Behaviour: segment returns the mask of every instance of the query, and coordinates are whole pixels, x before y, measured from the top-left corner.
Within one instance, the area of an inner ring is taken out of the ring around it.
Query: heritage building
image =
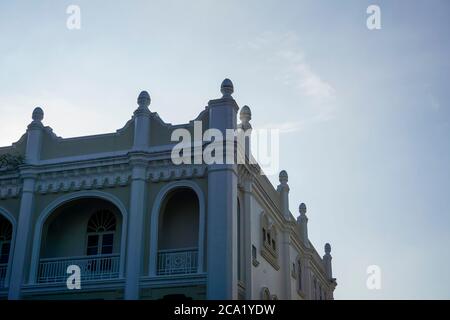
[[[195,299],[332,299],[336,283],[332,275],[330,245],[325,244],[325,254],[321,257],[308,239],[306,207],[302,202],[299,207],[299,216],[296,220],[289,210],[289,189],[287,171],[280,171],[280,185],[275,189],[257,164],[175,164],[170,160],[174,144],[170,134],[179,127],[194,132],[193,123],[174,125],[163,122],[158,115],[149,110],[150,96],[144,91],[138,97],[138,107],[123,128],[112,133],[66,139],[56,136],[50,127],[43,125],[44,111],[36,107],[25,134],[12,146],[0,148],[0,299],[162,299],[176,294]],[[221,85],[222,98],[210,101],[197,118],[203,125],[203,130],[214,127],[224,133],[226,129],[250,128],[251,113],[248,107],[241,108],[239,125],[237,119],[239,107],[232,97],[233,85],[227,78]],[[66,283],[70,264],[79,266],[81,273],[81,289],[69,289]],[[201,152],[206,143],[200,142],[196,148]]]

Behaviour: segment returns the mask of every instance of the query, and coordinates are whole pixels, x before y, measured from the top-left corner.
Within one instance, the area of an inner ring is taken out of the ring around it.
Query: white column
[[[325,252],[325,254],[323,257],[323,261],[326,273],[329,280],[332,280],[332,257],[330,253],[331,253],[331,245],[328,243],[326,243],[324,248]]]
[[[299,228],[299,230],[303,244],[307,247],[309,247],[308,230],[307,226],[308,222],[308,219],[306,215],[307,209],[305,204],[301,203],[299,207],[299,211],[300,215],[297,219],[297,223]]]
[[[282,231],[282,269],[285,286],[285,299],[290,299],[292,294],[291,291],[291,272],[290,237],[290,233],[289,229],[287,229]],[[280,184],[278,185],[277,190],[280,195],[280,204],[282,213],[287,222],[291,220],[291,216],[289,208],[289,194],[288,175],[286,171],[282,170],[279,175],[279,180]]]
[[[27,165],[20,169],[20,174],[23,181],[22,191],[18,221],[16,233],[15,245],[12,251],[12,258],[10,282],[9,287],[8,298],[13,300],[21,298],[21,287],[25,280],[25,268],[28,250],[29,249],[32,236],[31,233],[31,222],[34,209],[34,200],[35,182],[36,176],[32,165],[37,164],[40,158],[43,125],[42,122],[44,114],[42,108],[35,108],[32,116],[33,120],[28,127],[27,134],[27,143],[25,157],[25,161]]]
[[[245,248],[244,252],[245,262],[245,281],[246,299],[250,301],[253,297],[253,291],[252,270],[253,266],[252,255],[252,221],[251,217],[252,213],[252,181],[249,176],[244,182],[244,244]]]
[[[280,184],[278,185],[277,190],[279,192],[280,196],[280,200],[281,210],[284,217],[289,220],[291,219],[291,216],[289,208],[289,193],[290,189],[288,183],[288,175],[286,171],[282,169],[279,174],[279,180]]]
[[[126,255],[126,276],[125,299],[130,300],[134,300],[139,298],[139,281],[142,273],[143,259],[143,231],[145,211],[146,207],[145,202],[147,190],[146,181],[146,164],[145,160],[136,158],[140,155],[132,155],[133,159],[131,161],[133,167],[132,172],[131,192],[130,201],[129,220],[128,224],[129,228],[127,233],[128,237]]]
[[[27,253],[30,245],[31,235],[31,222],[34,205],[35,176],[31,174],[23,174],[23,186],[18,223],[15,242],[15,246],[12,253],[13,257],[11,267],[11,274],[9,288],[8,298],[13,300],[21,298],[21,287],[25,280],[25,273],[24,266],[25,268]]]
[[[237,181],[236,164],[209,164],[208,169],[208,201],[207,224],[207,299],[237,299]],[[233,91],[233,86],[230,80],[226,79],[222,84],[221,91],[223,95],[222,99],[213,100],[209,101],[209,119],[210,127],[220,130],[224,138],[226,137],[226,129],[236,129],[236,121],[238,107],[231,95]]]
[[[252,274],[253,263],[252,258],[252,210],[252,194],[253,176],[250,173],[243,178],[243,206],[244,210],[243,215],[243,224],[244,232],[243,243],[244,249],[242,253],[243,255],[242,259],[244,264],[245,298],[250,301],[253,295]],[[240,109],[239,116],[241,122],[238,126],[238,133],[237,137],[238,149],[238,164],[251,163],[251,137],[252,127],[250,121],[252,117],[251,109],[246,105]]]
[[[288,229],[282,231],[282,257],[283,257],[281,266],[282,268],[283,275],[285,286],[284,285],[285,293],[284,291],[285,297],[283,298],[287,300],[291,299],[292,294],[291,290],[292,286],[291,275],[291,266],[290,241],[290,233]]]
[[[126,259],[126,270],[125,299],[130,300],[134,300],[139,298],[139,282],[143,267],[143,231],[147,194],[146,169],[147,164],[146,157],[144,152],[149,145],[150,121],[150,112],[148,108],[151,100],[149,94],[145,91],[140,93],[137,101],[139,106],[134,115],[134,126],[135,124],[133,151],[130,155],[130,164],[132,168],[132,176],[130,202],[129,217],[128,223]]]
[[[305,275],[305,291],[307,294],[307,299],[312,300],[314,300],[312,284],[312,279],[311,275],[312,275],[310,258],[309,257],[305,259],[305,268],[306,266]]]

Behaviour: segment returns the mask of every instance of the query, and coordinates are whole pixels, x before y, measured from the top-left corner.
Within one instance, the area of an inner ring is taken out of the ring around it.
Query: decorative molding
[[[265,258],[272,266],[274,269],[278,271],[280,268],[279,264],[278,263],[277,259],[274,255],[264,248],[262,248],[261,251],[261,256]]]
[[[297,273],[298,271],[296,267],[296,262],[291,262],[290,264],[291,272],[291,276],[293,279],[297,279]]]
[[[22,189],[22,185],[19,178],[14,178],[10,179],[0,180],[0,199],[15,198],[19,197],[21,193]]]
[[[196,178],[201,178],[205,176],[207,167],[206,165],[176,165],[172,164],[168,159],[164,161],[159,161],[154,163],[148,167],[147,174],[147,179],[152,182],[157,183],[155,182],[165,181],[180,180]]]
[[[245,181],[254,181],[254,176],[259,173],[257,166],[249,164],[237,164],[238,187],[244,190]]]
[[[20,165],[24,163],[24,158],[22,155],[6,153],[7,154],[1,154],[0,157],[0,172],[10,171],[17,170]]]
[[[122,187],[128,185],[131,179],[131,172],[128,165],[108,165],[106,166],[100,166],[83,168],[57,171],[45,173],[39,173],[37,179],[36,188],[35,192],[42,194],[65,192],[74,191],[89,190],[118,187]]]
[[[262,245],[261,252],[261,256],[265,258],[274,268],[276,270],[280,269],[278,262],[278,247],[279,249],[278,240],[278,233],[275,225],[273,221],[271,221],[267,214],[263,211],[261,214],[261,241]]]

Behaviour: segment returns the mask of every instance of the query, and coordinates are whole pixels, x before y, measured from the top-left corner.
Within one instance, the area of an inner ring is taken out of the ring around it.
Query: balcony
[[[65,283],[70,274],[67,273],[67,267],[71,265],[76,265],[80,267],[81,271],[81,282],[91,280],[99,280],[114,279],[119,277],[120,258],[119,254],[109,254],[111,255],[89,256],[57,258],[40,259],[37,279],[37,283]]]
[[[0,288],[4,287],[5,283],[5,282],[7,271],[8,264],[6,263],[2,263],[4,264],[0,264]]]
[[[198,265],[198,252],[197,248],[190,248],[186,249],[158,250],[157,271],[157,275],[176,275],[197,273]]]

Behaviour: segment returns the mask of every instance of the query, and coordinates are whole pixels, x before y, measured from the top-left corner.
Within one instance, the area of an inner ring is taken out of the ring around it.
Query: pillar
[[[308,230],[307,226],[308,222],[308,219],[306,215],[307,209],[305,204],[301,203],[299,207],[299,211],[300,215],[297,219],[297,223],[299,228],[300,235],[302,243],[307,247],[309,247]]]
[[[126,270],[125,299],[130,300],[135,300],[139,298],[139,282],[143,267],[143,230],[146,205],[147,184],[146,179],[146,170],[147,164],[146,157],[144,152],[149,145],[150,121],[150,112],[148,108],[151,100],[149,94],[145,91],[140,93],[137,101],[139,106],[134,113],[134,126],[135,124],[133,150],[130,154],[130,162],[132,174],[130,202],[127,238]]]
[[[333,279],[332,272],[332,257],[330,253],[331,253],[331,245],[328,243],[326,243],[324,248],[325,252],[325,254],[323,257],[323,263],[325,268],[326,274],[328,279],[331,280]]]
[[[281,249],[283,258],[282,261],[282,269],[285,286],[285,295],[284,299],[290,299],[292,294],[291,291],[292,284],[291,277],[291,265],[290,242],[290,234],[289,230],[283,230],[281,236],[282,234],[282,238]],[[280,195],[280,205],[282,213],[286,220],[289,221],[291,218],[291,214],[289,208],[289,194],[288,175],[286,171],[282,170],[279,174],[279,180],[280,184],[278,185],[277,190]]]
[[[21,287],[25,280],[25,267],[27,255],[30,245],[32,233],[31,228],[32,215],[34,211],[34,196],[36,177],[33,166],[39,162],[42,142],[42,136],[44,128],[42,122],[44,115],[43,110],[39,107],[34,109],[32,116],[33,120],[27,128],[27,144],[25,154],[25,166],[19,169],[23,184],[16,235],[15,244],[13,249],[12,256],[11,272],[8,296],[8,299],[16,300],[21,298]]]
[[[207,299],[237,299],[237,179],[236,164],[226,164],[213,163],[208,165],[207,243]],[[210,128],[218,129],[225,139],[227,129],[236,129],[237,123],[237,104],[231,95],[234,91],[232,82],[226,78],[222,83],[221,90],[223,98],[209,101],[209,118]],[[232,141],[225,141],[225,145],[234,144],[234,137]]]

